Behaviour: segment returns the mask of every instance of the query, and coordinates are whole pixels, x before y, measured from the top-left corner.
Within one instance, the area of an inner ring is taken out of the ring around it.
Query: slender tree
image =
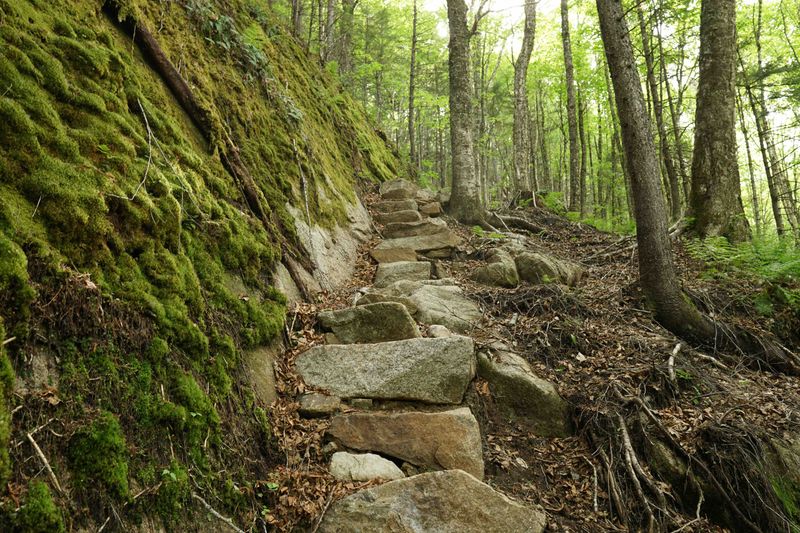
[[[470,41],[476,30],[480,20],[485,14],[485,2],[481,4],[471,27],[467,23],[468,8],[464,0],[447,0],[448,20],[450,33],[449,44],[449,89],[452,171],[452,191],[449,206],[450,215],[465,224],[474,224],[483,222],[483,212],[480,200],[480,186],[474,163],[472,84],[470,78]]]
[[[530,181],[529,174],[529,145],[531,137],[531,132],[529,126],[529,114],[527,84],[527,73],[534,44],[536,23],[536,0],[527,0],[524,7],[525,16],[522,46],[514,64],[514,115],[513,132],[514,154],[514,185],[517,191],[528,189],[533,185]]]
[[[408,110],[408,129],[410,158],[412,169],[416,170],[418,165],[417,160],[415,136],[415,93],[416,69],[417,39],[417,26],[418,18],[417,1],[413,0],[412,27],[412,33],[410,57],[409,87]]]
[[[735,89],[736,67],[736,13],[735,0],[703,0],[701,10],[699,75],[690,203],[695,220],[694,228],[700,236],[724,236],[734,243],[749,239],[749,225],[742,206],[736,137],[736,93]]]
[[[570,34],[568,4],[567,0],[561,0],[561,31],[567,93],[567,113],[569,148],[569,181],[570,191],[568,207],[570,211],[578,211],[580,207],[580,186],[579,182],[580,168],[580,154],[578,142],[576,91],[571,43]]]

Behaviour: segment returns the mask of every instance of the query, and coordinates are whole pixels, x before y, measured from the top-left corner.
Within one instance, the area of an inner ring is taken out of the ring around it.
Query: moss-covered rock
[[[103,412],[88,426],[79,430],[71,439],[68,448],[68,456],[75,481],[82,488],[101,487],[111,495],[119,499],[126,499],[129,491],[128,478],[128,451],[125,439],[117,418],[109,412]]]

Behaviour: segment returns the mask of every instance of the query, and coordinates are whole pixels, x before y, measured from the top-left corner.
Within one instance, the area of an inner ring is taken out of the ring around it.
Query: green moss
[[[21,533],[60,533],[65,531],[62,513],[53,500],[51,493],[47,485],[39,481],[32,481],[29,486],[27,495],[23,504],[13,520],[13,531]]]
[[[154,498],[154,507],[156,512],[168,526],[178,521],[183,511],[191,500],[191,489],[187,470],[177,462],[173,461],[168,468],[163,469],[161,473],[161,483],[159,489]]]
[[[117,418],[109,412],[102,412],[92,423],[75,433],[69,443],[67,454],[76,484],[84,488],[101,486],[116,499],[125,499],[128,495],[128,451],[125,439]]]
[[[791,521],[791,527],[793,532],[800,532],[800,485],[788,479],[781,477],[775,477],[770,479],[771,484],[776,496],[783,505],[784,511],[786,515]]]
[[[2,343],[5,338],[5,333],[2,320],[0,317],[0,485],[5,485],[11,473],[11,463],[9,455],[10,429],[11,418],[10,409],[10,402],[14,386],[14,372],[10,362],[5,352],[5,349]]]

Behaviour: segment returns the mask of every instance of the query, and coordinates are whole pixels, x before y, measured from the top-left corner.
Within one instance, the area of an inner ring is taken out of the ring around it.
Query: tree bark
[[[480,201],[480,191],[478,179],[475,172],[474,157],[472,87],[470,79],[470,41],[473,34],[467,24],[467,6],[464,0],[448,0],[447,5],[450,34],[449,43],[449,89],[452,171],[452,190],[449,206],[450,214],[464,224],[474,224],[483,222],[483,212]]]
[[[578,91],[578,114],[579,136],[581,151],[579,188],[580,186],[579,197],[579,209],[581,217],[586,216],[587,182],[587,146],[585,126],[585,103],[583,100],[581,91]]]
[[[759,338],[748,332],[717,322],[702,314],[688,299],[682,291],[675,269],[666,221],[666,207],[661,193],[659,163],[629,33],[620,0],[596,0],[603,42],[614,87],[615,97],[620,119],[623,143],[631,176],[637,232],[640,282],[645,297],[654,310],[656,320],[669,330],[691,342],[725,350],[738,351],[754,356],[748,362],[753,366],[763,365],[773,369],[795,375],[800,374],[800,366],[796,357],[768,339]]]
[[[412,29],[412,33],[410,57],[409,91],[408,108],[408,125],[409,147],[409,155],[412,169],[415,173],[418,167],[417,162],[415,131],[415,95],[417,39],[417,24],[418,18],[417,1],[413,0]]]
[[[759,197],[755,177],[754,164],[750,148],[749,135],[745,119],[742,99],[737,90],[737,103],[740,125],[745,142],[746,151],[751,191],[751,199],[753,207],[754,218],[756,229],[756,234],[760,236],[762,233],[762,227]]]
[[[701,236],[724,236],[732,242],[740,242],[750,239],[749,225],[742,206],[736,137],[735,98],[736,64],[736,11],[735,0],[702,0],[701,12],[699,74],[696,115],[695,136],[690,203],[692,213],[695,218],[694,229]]]
[[[528,189],[531,185],[529,175],[530,168],[529,159],[529,145],[530,141],[528,96],[527,89],[527,73],[534,44],[536,23],[536,0],[527,0],[524,7],[525,15],[522,46],[514,65],[514,111],[513,134],[514,156],[514,185],[517,192]]]
[[[569,176],[570,190],[568,211],[578,211],[580,207],[580,187],[579,180],[580,168],[576,100],[576,92],[569,25],[568,0],[561,0],[561,9],[562,43],[564,59],[567,96],[567,112],[569,143]]]
[[[654,55],[650,45],[651,34],[648,30],[643,11],[639,4],[637,11],[644,55],[646,64],[648,85],[652,96],[652,105],[659,137],[661,152],[667,179],[672,221],[678,220],[681,215],[680,193],[678,179],[671,153],[665,123],[663,117],[663,106],[659,94],[658,84],[656,80]]]
[[[325,32],[325,44],[322,56],[323,62],[327,62],[333,57],[333,53],[335,46],[335,12],[336,0],[327,0]]]
[[[353,71],[353,43],[354,13],[358,0],[341,0],[342,10],[340,21],[340,35],[337,60],[339,64],[339,71],[343,80],[347,86],[351,84],[351,75]]]

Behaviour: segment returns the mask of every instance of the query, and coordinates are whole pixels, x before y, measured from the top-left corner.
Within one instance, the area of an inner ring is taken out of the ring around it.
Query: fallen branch
[[[244,531],[235,525],[231,519],[226,517],[222,515],[208,504],[208,502],[196,493],[192,492],[192,497],[196,499],[202,503],[209,512],[217,518],[225,523],[232,529],[238,533],[245,533]]]
[[[60,485],[60,484],[49,462],[31,433],[25,434],[32,445],[37,455],[42,462],[50,478],[58,492],[62,494],[64,492]]]
[[[14,336],[7,339],[2,342],[2,346],[9,344],[15,340],[16,340],[16,337]]]

